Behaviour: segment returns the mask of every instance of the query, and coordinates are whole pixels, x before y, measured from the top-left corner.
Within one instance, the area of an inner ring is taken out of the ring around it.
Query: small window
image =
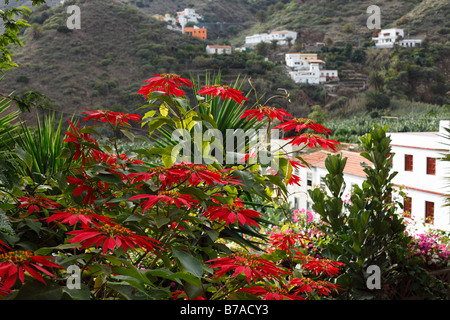
[[[312,174],[313,173],[309,172],[307,174],[307,185],[308,187],[312,187]]]
[[[412,198],[410,197],[405,196],[404,199],[404,212],[405,216],[409,218],[411,217],[412,209]]]
[[[413,155],[407,155],[409,154],[405,155],[405,171],[413,171]]]
[[[431,224],[435,223],[434,222],[434,202],[425,201],[425,222]]]
[[[294,209],[299,209],[299,202],[297,197],[295,197],[294,200]]]
[[[321,189],[325,189],[325,184],[324,177],[321,176],[320,179],[320,187]]]
[[[435,175],[436,173],[436,159],[434,158],[427,157],[427,174],[430,175]]]

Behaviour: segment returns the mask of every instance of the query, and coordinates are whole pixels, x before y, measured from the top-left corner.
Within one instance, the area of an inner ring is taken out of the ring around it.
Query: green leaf
[[[172,252],[175,258],[179,259],[178,260],[181,264],[185,271],[199,278],[201,278],[203,274],[203,267],[201,262],[190,254],[173,248]]]
[[[158,228],[160,228],[164,225],[165,225],[170,222],[170,218],[161,216],[155,216],[154,221],[155,219],[155,223]]]
[[[29,170],[30,169],[31,169],[33,164],[33,160],[32,156],[18,145],[16,144],[15,148],[17,156],[19,157],[19,159],[23,161]]]
[[[68,295],[74,300],[90,300],[90,291],[88,287],[85,284],[81,283],[80,288],[81,289],[68,289],[66,286],[63,290],[63,294],[64,293]]]
[[[60,285],[54,282],[46,281],[46,284],[34,279],[28,279],[24,285],[21,288],[13,300],[60,300],[63,294],[63,291]]]

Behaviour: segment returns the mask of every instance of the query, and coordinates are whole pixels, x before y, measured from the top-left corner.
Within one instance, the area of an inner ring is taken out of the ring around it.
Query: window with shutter
[[[425,201],[425,222],[431,224],[435,223],[434,222],[434,202]]]
[[[405,155],[405,171],[413,171],[413,155],[407,155],[409,154]]]
[[[410,197],[405,196],[404,199],[404,208],[405,216],[410,218],[411,217],[412,209],[412,198]]]
[[[427,174],[430,175],[435,175],[436,173],[436,159],[434,158],[427,157]]]

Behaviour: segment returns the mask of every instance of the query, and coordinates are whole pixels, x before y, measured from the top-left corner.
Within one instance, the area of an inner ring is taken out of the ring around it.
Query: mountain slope
[[[69,30],[66,26],[67,15],[65,5],[54,9],[41,9],[34,12],[30,19],[32,26],[26,30],[23,39],[25,46],[16,50],[14,58],[20,67],[6,74],[1,86],[3,94],[15,91],[36,90],[46,95],[55,102],[54,107],[70,112],[75,110],[100,106],[118,110],[133,110],[142,103],[142,99],[134,94],[139,88],[143,80],[147,79],[154,73],[183,71],[184,67],[183,63],[173,57],[173,51],[180,47],[190,45],[194,47],[200,43],[195,39],[167,29],[162,23],[145,15],[134,7],[115,0],[99,0],[97,1],[77,1],[80,7],[82,20],[80,30]]]
[[[448,20],[450,11],[448,2],[440,0],[412,0],[408,1],[400,0],[392,0],[375,2],[371,0],[298,0],[279,2],[275,5],[270,6],[265,15],[251,28],[242,32],[240,36],[242,42],[246,35],[278,29],[288,29],[299,32],[301,41],[308,42],[323,42],[328,38],[335,42],[352,42],[357,45],[362,45],[365,41],[369,41],[374,30],[367,29],[367,20],[371,14],[367,13],[367,8],[372,5],[379,5],[381,14],[381,29],[396,26],[405,27],[411,36],[424,36],[435,37],[434,40],[446,42],[449,36],[438,32]]]

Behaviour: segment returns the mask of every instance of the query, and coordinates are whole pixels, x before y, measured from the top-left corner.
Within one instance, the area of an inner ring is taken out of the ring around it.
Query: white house
[[[209,54],[231,54],[232,52],[232,47],[228,45],[207,45],[206,48],[206,52]]]
[[[277,44],[284,45],[288,44],[290,41],[293,45],[297,38],[297,32],[286,30],[279,31],[275,31],[268,33],[254,34],[245,38],[245,46],[250,47],[254,46],[261,42],[270,43],[273,41],[277,41]]]
[[[301,156],[310,166],[310,168],[301,168],[294,171],[294,173],[300,177],[301,181],[300,186],[296,185],[292,185],[288,186],[289,197],[288,200],[294,209],[304,208],[308,210],[312,210],[312,201],[307,191],[318,187],[326,189],[323,179],[328,172],[325,166],[325,160],[329,154],[337,154],[323,150],[315,152],[302,155]],[[363,161],[369,165],[371,164],[367,159],[362,157],[359,152],[348,150],[343,150],[338,152],[342,154],[342,158],[347,158],[347,162],[344,171],[344,178],[346,186],[344,192],[344,196],[349,196],[352,190],[352,185],[357,185],[361,186],[366,177],[366,175],[361,164]]]
[[[317,54],[315,53],[302,53],[299,52],[295,53],[289,53],[285,54],[285,58],[286,66],[293,70],[308,70],[310,66],[309,63],[310,60],[318,60]]]
[[[186,25],[189,22],[198,23],[198,21],[204,18],[200,15],[196,13],[195,9],[189,8],[187,8],[182,11],[178,12],[177,13],[177,18],[179,23],[182,27]]]
[[[320,69],[320,65],[324,64],[324,61],[320,60],[310,60],[307,62],[309,65],[309,71],[289,71],[289,74],[295,83],[316,84],[320,84],[330,80],[338,80],[338,70],[332,70]]]
[[[420,39],[403,39],[399,41],[396,43],[400,46],[405,47],[420,47],[422,42],[422,40]]]
[[[383,29],[378,33],[377,37],[373,37],[372,39],[375,43],[376,48],[393,48],[396,44],[404,47],[413,47],[421,45],[422,40],[418,39],[405,39],[404,29],[394,28],[389,29]]]
[[[425,223],[427,227],[450,231],[450,207],[445,206],[446,195],[450,193],[449,187],[450,163],[439,160],[444,154],[450,151],[449,141],[444,138],[445,128],[450,128],[450,120],[440,122],[440,128],[439,132],[420,132],[390,133],[392,152],[395,154],[393,160],[393,170],[399,172],[394,180],[395,185],[406,193],[404,200],[405,210],[414,222]]]

